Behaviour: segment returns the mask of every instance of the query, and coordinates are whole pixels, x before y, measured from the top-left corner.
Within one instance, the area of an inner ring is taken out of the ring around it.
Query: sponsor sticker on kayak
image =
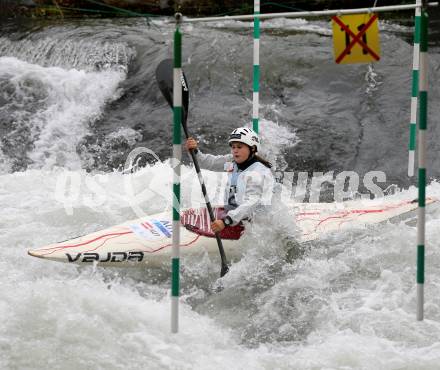
[[[153,240],[160,239],[164,237],[171,238],[172,234],[172,226],[171,222],[164,220],[158,221],[160,220],[151,219],[153,220],[144,221],[138,224],[134,224],[128,225],[132,232],[142,239],[149,240]]]

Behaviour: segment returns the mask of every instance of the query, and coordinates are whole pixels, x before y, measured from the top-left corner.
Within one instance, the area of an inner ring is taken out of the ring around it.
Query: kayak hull
[[[28,254],[34,257],[66,263],[85,264],[97,264],[105,266],[136,266],[140,265],[157,266],[168,263],[171,255],[172,241],[172,225],[170,212],[163,212],[154,215],[126,222],[119,225],[68,240],[29,250]],[[289,217],[295,217],[295,222],[301,233],[298,238],[299,243],[318,239],[326,233],[340,231],[352,228],[358,228],[386,221],[413,211],[417,208],[417,202],[412,200],[396,201],[385,200],[380,203],[376,202],[356,201],[340,203],[322,203],[314,204],[308,203],[292,204],[288,207],[293,211]],[[202,218],[194,218],[198,224],[199,233],[189,230],[182,225],[180,232],[180,250],[182,258],[205,254],[218,254],[218,247],[215,238],[206,236],[209,232],[209,221],[204,210],[195,210],[196,217],[200,212]],[[238,258],[241,254],[239,239],[222,239],[225,252],[229,259]],[[428,199],[427,204],[435,203],[436,199]]]

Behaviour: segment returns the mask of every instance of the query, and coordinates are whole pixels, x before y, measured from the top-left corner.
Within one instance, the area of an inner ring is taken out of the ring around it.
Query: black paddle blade
[[[172,109],[173,105],[173,59],[165,59],[159,63],[156,69],[156,80],[163,95],[166,100]],[[182,81],[182,98],[183,118],[182,122],[186,130],[186,123],[188,114],[189,100],[189,90],[188,83],[184,74],[182,70],[181,83]]]
[[[229,269],[228,265],[224,264],[222,264],[221,268],[221,272],[220,276],[222,277],[228,273]]]

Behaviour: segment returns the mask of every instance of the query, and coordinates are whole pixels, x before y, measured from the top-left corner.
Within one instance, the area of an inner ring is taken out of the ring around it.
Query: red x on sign
[[[335,61],[339,64],[351,51],[356,44],[360,45],[362,47],[364,54],[369,54],[374,61],[378,61],[381,57],[367,44],[366,39],[367,31],[374,23],[378,19],[377,15],[372,15],[369,19],[365,24],[361,24],[358,28],[359,31],[356,35],[349,27],[349,25],[345,24],[343,20],[336,16],[332,17],[332,19],[335,23],[341,27],[340,29],[346,34],[346,46],[340,54],[336,57]],[[350,42],[347,41],[351,38]]]

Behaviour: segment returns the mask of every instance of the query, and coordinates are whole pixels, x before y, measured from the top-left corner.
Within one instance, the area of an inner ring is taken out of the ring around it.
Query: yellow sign
[[[378,18],[376,14],[359,14],[353,15],[336,16],[332,17],[333,25],[333,35],[335,60],[337,64],[362,63],[377,62],[380,58],[380,47],[378,23]]]

